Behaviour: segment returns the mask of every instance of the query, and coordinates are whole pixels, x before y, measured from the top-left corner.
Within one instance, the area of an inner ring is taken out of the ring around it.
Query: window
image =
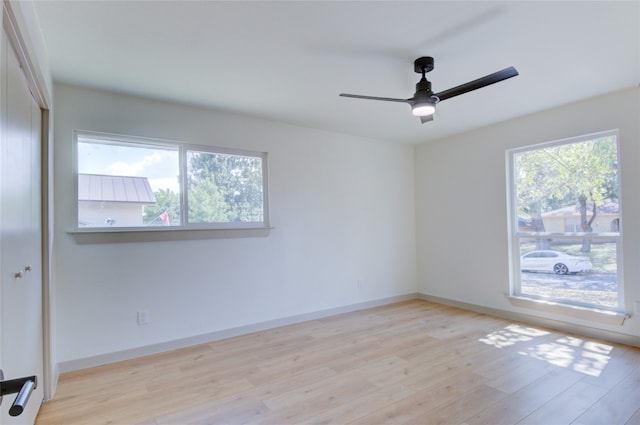
[[[97,133],[76,132],[77,194],[77,230],[161,230],[187,228],[206,229],[262,228],[267,227],[266,153],[257,153]]]
[[[622,281],[619,273],[621,260],[621,215],[618,176],[619,167],[617,132],[606,132],[512,151],[508,152],[510,196],[511,278],[511,295],[543,299],[569,304],[617,311],[622,308]]]

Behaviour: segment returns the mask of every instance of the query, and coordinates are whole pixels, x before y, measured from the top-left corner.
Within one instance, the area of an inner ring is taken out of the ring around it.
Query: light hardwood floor
[[[55,399],[43,405],[36,425],[89,425],[112,424],[152,425],[223,424],[417,424],[572,424],[589,425],[640,424],[640,349],[549,330],[419,300],[414,300],[306,322],[166,353],[61,375]]]

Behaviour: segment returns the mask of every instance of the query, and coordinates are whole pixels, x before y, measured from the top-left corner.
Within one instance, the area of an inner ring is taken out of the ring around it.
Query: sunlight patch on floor
[[[500,348],[508,347],[520,343],[530,341],[534,338],[550,334],[547,332],[533,328],[521,326],[522,325],[511,324],[503,329],[489,334],[483,338],[479,339],[480,342]]]
[[[587,340],[572,336],[565,336],[553,341],[546,340],[536,344],[535,339],[550,335],[550,332],[515,324],[512,324],[502,329],[488,334],[484,337],[479,339],[480,342],[499,348],[515,347],[519,349],[518,353],[535,359],[544,361],[555,366],[572,369],[577,372],[596,377],[600,375],[609,362],[612,346],[599,342]]]

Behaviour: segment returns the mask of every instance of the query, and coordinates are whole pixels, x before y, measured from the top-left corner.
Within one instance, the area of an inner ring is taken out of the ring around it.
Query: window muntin
[[[266,153],[234,150],[88,132],[75,132],[76,155],[77,213],[76,229],[82,231],[162,230],[188,228],[207,229],[268,228],[266,188]]]
[[[570,304],[618,311],[623,307],[622,296],[621,262],[620,203],[618,176],[618,145],[616,132],[606,132],[517,150],[509,151],[511,207],[511,268],[511,295],[545,299]]]

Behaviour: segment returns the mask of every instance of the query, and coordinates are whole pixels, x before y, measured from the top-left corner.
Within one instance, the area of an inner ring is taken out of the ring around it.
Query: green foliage
[[[188,155],[187,180],[188,215],[190,223],[253,222],[263,222],[263,184],[262,159],[257,157],[190,151]],[[147,225],[160,226],[165,224],[162,220],[164,213],[168,214],[171,225],[179,225],[181,221],[180,195],[165,188],[154,192],[157,201],[155,205],[145,206],[143,222]]]
[[[228,221],[227,218],[228,207],[213,177],[211,175],[193,181],[189,180],[189,198],[188,202],[189,208],[188,215],[190,223],[201,223],[224,222]]]
[[[593,204],[602,205],[606,199],[617,200],[617,149],[614,135],[602,138],[574,143],[553,146],[520,153],[515,156],[515,167],[519,213],[524,213],[535,218],[543,212],[578,204],[579,197],[584,196]]]
[[[189,152],[188,159],[188,182],[189,222],[263,222],[263,185],[262,162],[261,158],[226,154],[203,152]]]
[[[161,216],[165,211],[168,215],[170,225],[180,225],[180,195],[168,189],[160,189],[154,193],[156,200],[156,204],[152,205],[148,205],[144,207],[143,222],[146,225],[159,226],[164,225]]]

